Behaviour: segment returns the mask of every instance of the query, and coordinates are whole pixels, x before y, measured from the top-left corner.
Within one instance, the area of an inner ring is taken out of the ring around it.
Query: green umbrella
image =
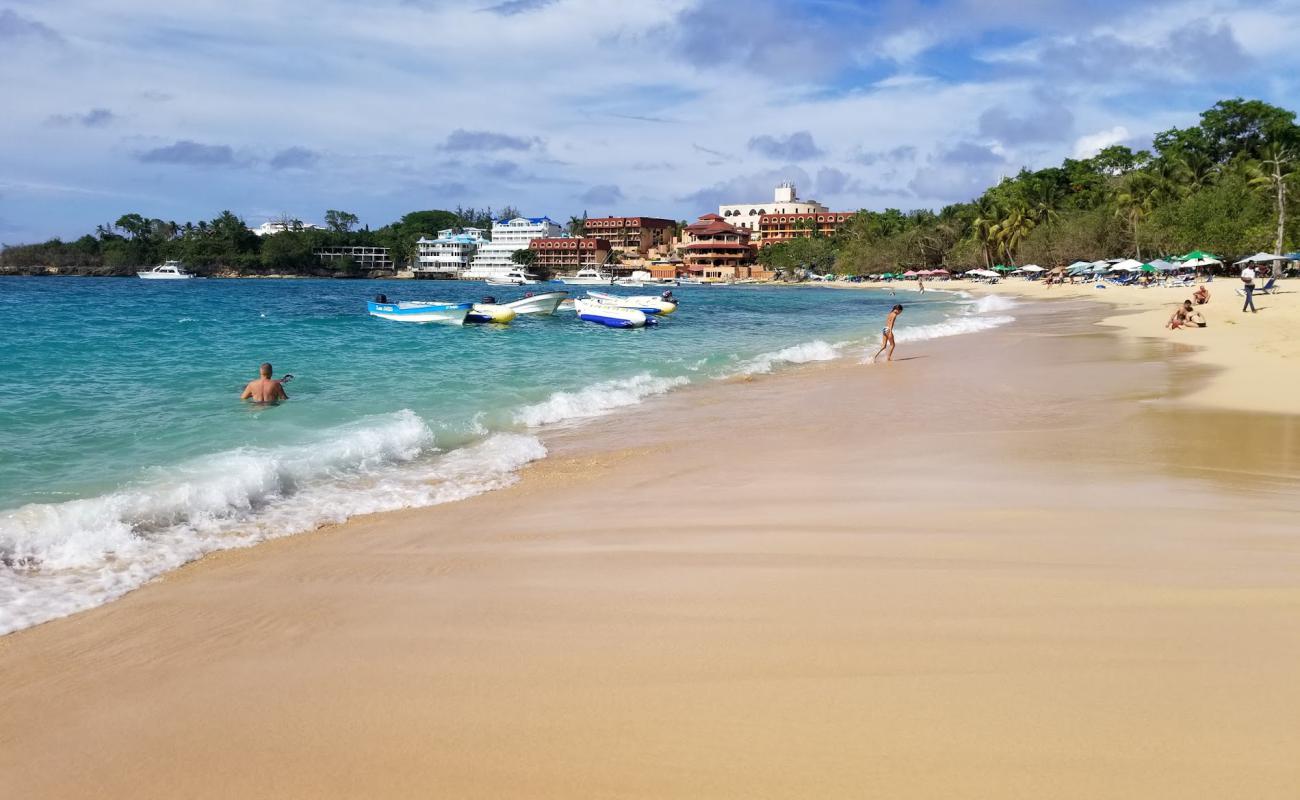
[[[1148,263],[1143,263],[1140,268],[1140,271],[1150,273],[1155,272],[1156,268],[1152,264]]]
[[[894,277],[893,273],[884,273],[879,277],[884,278],[892,278]]]
[[[1214,254],[1199,250],[1195,250],[1185,255],[1174,259],[1178,261],[1184,261],[1199,260],[1203,259],[1208,260],[1220,260]]]
[[[993,267],[993,270],[1001,272],[1008,272],[1013,271],[1013,268],[1008,266],[1002,265],[997,265]]]

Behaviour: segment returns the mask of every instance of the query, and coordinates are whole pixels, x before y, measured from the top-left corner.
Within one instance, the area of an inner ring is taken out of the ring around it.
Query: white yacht
[[[580,270],[573,276],[558,279],[563,283],[567,285],[600,285],[607,286],[613,284],[613,277],[610,275],[604,275],[598,269],[592,268],[585,268]]]
[[[528,273],[522,270],[515,269],[508,272],[503,276],[492,276],[485,278],[485,282],[491,285],[513,286],[528,285],[533,285],[539,283],[537,276]]]
[[[169,280],[192,279],[194,275],[185,271],[180,261],[169,260],[150,270],[137,272],[138,278],[157,280]]]

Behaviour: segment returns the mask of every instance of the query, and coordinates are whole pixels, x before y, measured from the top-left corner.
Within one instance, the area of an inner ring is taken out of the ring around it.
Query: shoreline
[[[855,357],[657,396],[639,408],[544,434],[552,456],[525,469],[517,485],[453,504],[375,515],[199,560],[108,605],[0,638],[0,666],[9,678],[0,695],[0,765],[24,797],[97,796],[549,796],[949,795],[1095,797],[1282,796],[1296,781],[1300,590],[1293,522],[1300,461],[1286,445],[1295,421],[1185,409],[1161,399],[1206,377],[1164,343],[1103,328],[1095,306],[1027,303],[1017,323],[977,335],[900,345],[900,363],[862,367]]]

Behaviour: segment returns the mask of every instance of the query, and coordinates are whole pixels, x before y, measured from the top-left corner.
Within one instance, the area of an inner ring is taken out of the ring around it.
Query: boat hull
[[[465,319],[465,323],[489,323],[506,324],[513,320],[517,314],[515,310],[505,305],[493,304],[474,304]]]
[[[624,296],[595,292],[589,292],[589,296],[598,300],[603,303],[620,307],[636,309],[647,315],[665,315],[673,313],[677,308],[678,303],[653,296]]]
[[[474,304],[468,303],[379,303],[371,301],[368,305],[368,313],[372,316],[392,321],[426,324],[463,325]]]
[[[519,315],[552,315],[567,297],[569,293],[562,291],[538,293],[503,305],[506,307],[512,309]]]
[[[575,301],[575,310],[579,319],[613,328],[631,329],[644,327],[648,320],[645,314],[636,309],[625,308],[608,304],[593,300],[585,300],[581,299]]]
[[[137,272],[138,278],[149,280],[186,280],[193,279],[195,276],[188,274],[168,274],[145,272]]]

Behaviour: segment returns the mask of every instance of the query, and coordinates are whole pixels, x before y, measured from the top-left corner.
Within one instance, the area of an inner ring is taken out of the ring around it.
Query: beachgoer
[[[268,362],[261,364],[259,371],[261,375],[247,384],[241,396],[241,400],[251,399],[255,403],[275,403],[281,400],[288,400],[289,398],[282,385],[282,381],[272,379],[272,365]]]
[[[1209,290],[1202,284],[1194,292],[1192,297],[1196,305],[1203,305],[1208,303],[1210,296]]]
[[[1240,276],[1242,281],[1245,295],[1245,301],[1242,309],[1243,313],[1248,309],[1253,313],[1257,313],[1253,302],[1254,282],[1256,275],[1254,269],[1248,265],[1242,271]]]
[[[1191,300],[1185,300],[1182,307],[1184,321],[1186,325],[1193,325],[1201,328],[1206,327],[1206,323],[1205,319],[1201,313],[1195,309]]]
[[[918,293],[923,294],[925,290],[924,284],[922,279],[918,278]]]
[[[887,361],[892,361],[892,357],[895,347],[894,326],[898,316],[902,313],[904,307],[900,304],[895,304],[888,315],[886,321],[885,326],[882,330],[882,344],[879,350],[873,356],[871,360],[873,362],[888,347]]]

